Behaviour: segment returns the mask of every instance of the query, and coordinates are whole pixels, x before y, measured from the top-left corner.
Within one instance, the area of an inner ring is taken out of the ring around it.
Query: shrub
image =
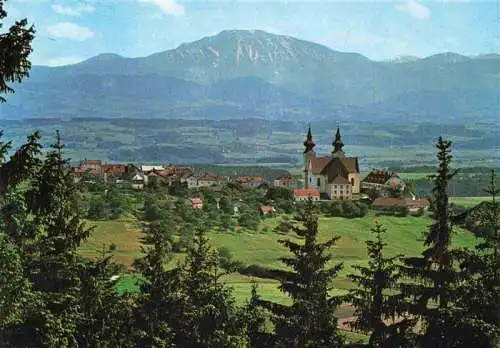
[[[273,279],[278,280],[283,280],[286,275],[286,271],[276,269],[272,269],[259,265],[254,264],[247,266],[243,266],[239,271],[240,274],[250,276],[261,278]]]

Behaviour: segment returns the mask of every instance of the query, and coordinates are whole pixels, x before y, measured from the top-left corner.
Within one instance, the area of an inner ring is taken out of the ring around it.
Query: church
[[[304,163],[304,189],[318,189],[322,196],[327,197],[332,200],[350,200],[359,198],[360,190],[360,175],[358,157],[346,157],[342,148],[344,145],[341,139],[340,129],[338,128],[334,139],[332,143],[333,148],[330,156],[317,156],[314,150],[315,144],[312,137],[311,127],[309,126],[306,139],[303,144],[305,148],[303,153]]]

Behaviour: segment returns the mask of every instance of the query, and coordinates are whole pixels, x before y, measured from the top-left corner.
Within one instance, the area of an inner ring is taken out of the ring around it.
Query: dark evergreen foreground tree
[[[175,230],[173,224],[162,224],[157,220],[148,226],[145,232],[143,252],[145,257],[135,262],[135,267],[145,279],[140,284],[140,294],[134,317],[133,339],[137,346],[152,347],[174,347],[174,335],[169,324],[174,320],[172,307],[175,301],[175,294],[173,288],[173,278],[176,272],[166,270],[165,265],[170,259],[170,254],[172,239]],[[171,220],[167,215],[164,220]]]
[[[412,344],[406,340],[413,322],[405,318],[397,318],[396,314],[400,312],[400,294],[396,290],[399,278],[397,261],[403,256],[384,257],[383,250],[386,244],[383,239],[383,235],[387,230],[377,221],[375,227],[371,230],[376,240],[366,240],[369,262],[367,267],[354,264],[353,268],[357,270],[358,274],[350,274],[349,278],[359,287],[351,290],[347,298],[355,307],[355,318],[354,327],[358,330],[370,333],[369,347],[403,347]]]
[[[299,237],[304,238],[304,243],[296,243],[289,240],[281,240],[280,243],[286,246],[293,255],[292,257],[285,257],[280,259],[293,270],[283,275],[283,279],[280,286],[280,290],[286,293],[292,298],[293,304],[289,307],[264,302],[273,313],[273,321],[275,326],[276,346],[281,347],[337,347],[342,345],[343,340],[337,327],[337,320],[334,316],[334,311],[341,301],[338,297],[329,297],[330,283],[342,267],[342,264],[336,264],[333,268],[327,269],[326,265],[332,258],[326,251],[335,244],[339,237],[335,237],[324,243],[319,243],[317,239],[318,231],[318,218],[315,204],[309,199],[305,208],[296,218],[296,222],[303,226],[296,226],[292,229]]]
[[[21,82],[23,78],[27,77],[31,66],[28,56],[32,51],[31,43],[34,37],[35,32],[33,27],[28,25],[27,18],[16,22],[10,27],[8,31],[4,33],[0,33],[0,103],[6,100],[1,94],[15,92],[12,88],[8,86],[8,83]],[[3,20],[7,17],[7,13],[4,8],[5,0],[0,0],[0,28],[3,28]]]
[[[266,318],[268,314],[262,306],[261,303],[262,301],[257,292],[257,283],[253,280],[251,291],[251,297],[246,307],[248,346],[249,348],[272,347],[273,343],[272,336],[269,332],[266,332],[265,323],[266,325]]]
[[[483,210],[478,222],[487,231],[482,242],[476,246],[476,250],[463,250],[457,253],[461,263],[461,268],[464,273],[464,281],[459,288],[457,306],[462,309],[462,320],[471,337],[474,341],[475,347],[497,347],[500,341],[500,259],[498,251],[500,246],[499,233],[500,207],[497,196],[500,191],[495,184],[495,173],[492,172],[491,182],[489,187],[485,190],[492,198],[491,202],[483,205]]]
[[[437,156],[439,166],[436,174],[431,177],[434,183],[433,191],[435,208],[433,222],[428,231],[424,244],[426,248],[420,257],[411,257],[404,259],[405,264],[401,269],[404,275],[412,281],[401,285],[402,294],[408,299],[407,308],[409,313],[416,318],[421,326],[421,333],[417,339],[419,346],[428,348],[439,347],[468,347],[475,346],[469,339],[468,334],[464,333],[459,312],[453,302],[457,295],[457,287],[460,280],[460,276],[453,258],[451,247],[452,230],[448,200],[448,184],[455,174],[450,167],[452,158],[451,151],[451,142],[439,137],[436,146],[438,151]]]
[[[174,231],[174,224],[157,224],[153,221],[146,233],[145,244],[151,245],[145,257],[135,264],[146,280],[141,284],[141,294],[137,308],[135,340],[139,346],[158,347],[243,347],[246,341],[244,313],[236,308],[231,292],[220,278],[225,274],[220,267],[219,253],[209,247],[208,240],[204,235],[202,225],[196,225],[197,232],[192,245],[188,250],[187,257],[183,264],[172,270],[166,270],[165,267],[170,258],[170,253]]]
[[[131,320],[135,297],[127,295],[118,295],[116,288],[118,278],[115,277],[123,272],[123,267],[113,262],[111,250],[103,252],[96,260],[87,260],[81,272],[81,286],[80,290],[81,298],[80,305],[82,316],[76,329],[79,347],[134,347],[130,332],[132,328],[128,325]]]
[[[22,254],[24,275],[31,283],[31,297],[22,319],[11,332],[11,345],[33,345],[42,347],[55,346],[68,347],[77,345],[76,329],[80,316],[79,296],[80,282],[79,276],[81,267],[76,250],[82,240],[88,236],[88,231],[73,210],[72,200],[74,193],[71,178],[67,170],[67,163],[62,156],[62,145],[58,135],[57,140],[39,170],[35,172],[31,185],[25,195],[25,204],[17,197],[17,201],[8,208],[16,208],[8,222],[7,231],[10,231],[10,237],[20,249]]]
[[[193,245],[188,251],[186,262],[178,270],[175,281],[174,290],[176,294],[176,301],[173,307],[174,320],[172,324],[175,334],[175,342],[177,347],[208,347],[217,348],[246,346],[246,342],[244,313],[237,308],[230,289],[226,286],[221,278],[224,274],[220,266],[218,253],[208,246],[208,240],[205,236],[202,228],[198,228]]]
[[[12,185],[16,177],[7,186],[7,192],[2,196],[3,202],[0,212],[3,237],[1,241],[3,254],[10,253],[16,261],[10,268],[15,267],[20,273],[12,285],[4,284],[0,279],[0,293],[18,288],[19,296],[10,309],[10,320],[2,329],[2,343],[7,346],[66,347],[91,346],[105,346],[113,342],[119,341],[116,328],[120,327],[118,321],[123,317],[118,314],[118,293],[109,291],[114,284],[108,277],[110,269],[109,259],[100,260],[95,263],[86,261],[77,255],[77,249],[90,232],[81,221],[75,206],[76,191],[68,164],[62,155],[63,146],[57,133],[57,139],[41,165],[31,167],[32,175],[23,180],[23,189]],[[23,163],[37,163],[34,159]]]

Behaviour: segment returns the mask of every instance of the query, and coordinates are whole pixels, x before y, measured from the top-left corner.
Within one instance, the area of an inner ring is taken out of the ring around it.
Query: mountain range
[[[192,118],[223,119],[253,117],[271,119],[303,120],[325,118],[371,121],[389,120],[395,122],[442,120],[469,121],[473,120],[496,121],[500,107],[500,55],[492,54],[475,57],[469,57],[449,52],[422,58],[408,56],[389,61],[373,61],[358,53],[339,52],[315,43],[262,31],[230,30],[169,50],[138,58],[127,58],[114,54],[102,54],[77,64],[59,67],[34,66],[28,79],[15,86],[16,94],[7,96],[7,103],[0,105],[0,119],[27,117],[71,117]]]

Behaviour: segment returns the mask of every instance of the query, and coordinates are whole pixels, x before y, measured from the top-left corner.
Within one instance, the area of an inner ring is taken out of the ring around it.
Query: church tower
[[[310,123],[309,126],[307,134],[306,139],[303,144],[305,148],[303,153],[304,163],[304,188],[309,188],[309,161],[310,159],[315,157],[314,146],[315,148],[315,143],[313,142],[311,128]]]
[[[342,149],[342,148],[344,145],[341,139],[341,135],[340,132],[339,127],[337,127],[337,131],[333,142],[332,143],[332,144],[334,148],[332,152],[332,157],[335,158],[344,158],[345,156],[344,152]]]

